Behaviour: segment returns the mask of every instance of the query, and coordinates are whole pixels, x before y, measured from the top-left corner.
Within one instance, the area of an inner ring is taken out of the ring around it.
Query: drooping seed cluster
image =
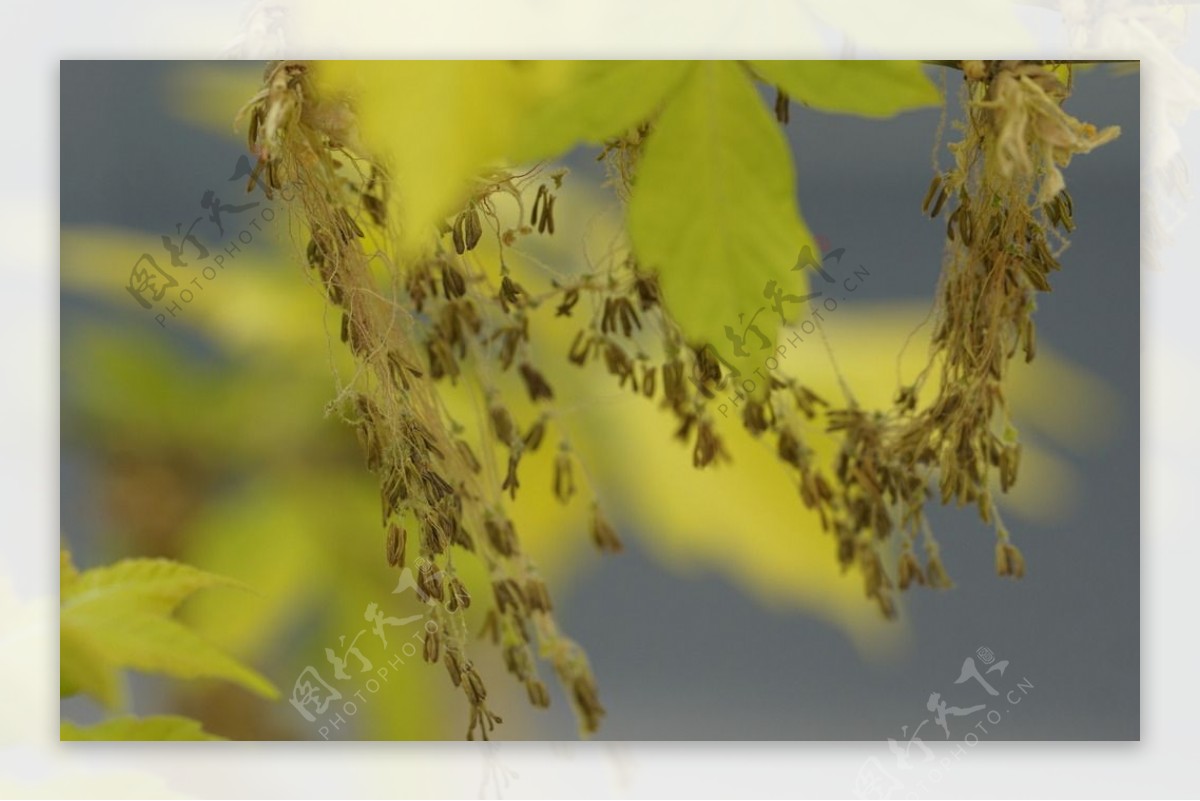
[[[1021,452],[1006,395],[1007,367],[1018,353],[1028,362],[1036,355],[1035,295],[1050,290],[1049,275],[1061,268],[1056,258],[1066,244],[1058,232],[1073,232],[1073,203],[1059,170],[1073,153],[1086,152],[1118,135],[1115,128],[1099,131],[1068,116],[1060,106],[1070,92],[1047,65],[1017,62],[964,62],[964,138],[951,146],[956,167],[934,177],[921,206],[934,218],[946,212],[947,251],[937,302],[937,317],[928,364],[912,384],[900,388],[891,409],[876,413],[851,405],[825,413],[826,431],[842,435],[835,467],[835,489],[805,461],[806,450],[791,428],[780,436],[779,456],[801,472],[801,498],[836,535],[842,566],[858,564],[868,594],[888,617],[896,614],[891,589],[923,584],[937,589],[952,586],[924,512],[929,497],[939,497],[942,504],[975,505],[983,521],[995,527],[997,575],[1021,578],[1025,564],[994,504],[994,487],[1005,493],[1016,483]],[[916,542],[924,538],[925,563],[914,553]],[[928,399],[921,399],[927,384],[935,384]],[[898,533],[898,548],[883,548]]]
[[[793,426],[779,432],[779,457],[801,472],[801,498],[836,535],[842,565],[858,564],[868,594],[888,617],[896,613],[890,590],[919,584],[939,588],[951,585],[923,511],[936,486],[942,504],[975,505],[983,521],[996,528],[996,573],[1018,579],[1025,574],[1024,562],[994,506],[993,487],[1005,492],[1016,482],[1021,452],[1006,395],[1007,368],[1017,353],[1030,362],[1036,354],[1035,293],[1050,291],[1049,275],[1061,268],[1056,258],[1066,244],[1059,233],[1074,231],[1073,203],[1059,170],[1074,153],[1086,152],[1118,135],[1115,128],[1099,131],[1068,116],[1060,107],[1069,90],[1046,65],[1017,62],[964,62],[966,119],[963,140],[952,145],[955,169],[934,177],[921,206],[934,218],[947,211],[947,255],[937,301],[937,318],[928,365],[911,385],[900,387],[891,410],[873,413],[854,404],[825,412],[825,430],[842,436],[834,468],[835,488],[807,461],[807,451]],[[762,407],[746,406],[747,428],[754,434],[766,428]],[[923,534],[926,557],[923,565],[913,551]],[[926,383],[937,383],[928,400],[920,400]],[[883,549],[897,531],[900,535],[898,549]]]
[[[557,629],[550,592],[526,553],[502,500],[518,493],[521,456],[540,447],[547,428],[544,414],[526,428],[518,423],[498,389],[485,377],[474,388],[491,424],[473,444],[438,392],[439,383],[466,383],[487,371],[463,369],[466,361],[487,360],[502,372],[515,371],[532,401],[542,406],[553,399],[554,391],[529,354],[528,295],[505,270],[497,288],[469,258],[490,225],[500,225],[490,196],[504,191],[523,203],[523,186],[505,172],[484,177],[462,211],[447,221],[428,255],[401,265],[394,254],[387,211],[391,182],[385,165],[357,147],[352,115],[343,101],[319,96],[308,63],[279,61],[268,66],[264,88],[247,106],[251,149],[259,158],[253,181],[265,176],[269,192],[280,192],[307,233],[306,260],[332,307],[340,312],[340,335],[361,369],[334,406],[355,426],[368,468],[379,476],[385,557],[393,568],[415,570],[417,589],[430,608],[423,653],[426,662],[443,664],[453,685],[461,690],[471,710],[467,736],[488,738],[501,719],[491,707],[483,678],[469,656],[470,637],[463,614],[480,595],[493,599],[481,635],[501,647],[506,668],[522,683],[532,706],[548,707],[551,695],[538,674],[538,655],[548,661],[564,687],[585,733],[596,731],[605,713],[585,653]],[[529,224],[504,231],[498,238],[508,245],[522,235],[553,233],[555,195],[564,175],[556,173],[538,187]],[[457,573],[455,557],[472,553],[487,566],[489,586],[471,589]],[[564,443],[557,462],[556,495],[565,502],[577,492],[570,451]],[[618,550],[620,543],[610,525],[601,522],[591,532],[600,550]],[[375,278],[370,264],[382,260],[398,288],[394,293]],[[504,452],[505,478],[498,486],[492,479],[493,455]]]
[[[1060,269],[1058,256],[1067,244],[1061,234],[1074,231],[1074,205],[1060,171],[1074,153],[1086,152],[1118,135],[1115,127],[1101,131],[1072,118],[1060,107],[1070,92],[1047,65],[1018,62],[964,62],[964,87],[967,115],[963,140],[952,145],[955,169],[934,178],[926,197],[926,207],[935,218],[948,199],[955,201],[947,216],[948,255],[941,283],[930,367],[909,387],[902,389],[900,402],[910,413],[926,379],[936,371],[939,381],[933,401],[907,419],[898,443],[907,460],[922,466],[937,466],[941,503],[974,504],[984,522],[994,525],[997,535],[997,573],[1003,576],[1022,577],[1025,564],[994,506],[992,485],[1005,492],[1016,482],[1021,454],[1005,391],[1010,361],[1019,355],[1027,362],[1036,357],[1035,294],[1052,291],[1049,276]]]
[[[778,459],[795,472],[802,503],[817,512],[825,529],[834,535],[842,568],[858,567],[867,593],[889,618],[897,613],[892,591],[918,585],[944,589],[952,586],[924,512],[929,498],[938,496],[943,504],[973,505],[997,533],[996,568],[999,575],[1020,578],[1025,564],[995,508],[993,490],[1008,491],[1017,479],[1021,450],[1009,413],[1005,384],[1010,360],[1020,353],[1027,362],[1036,355],[1035,294],[1051,290],[1049,276],[1059,269],[1058,256],[1065,244],[1059,232],[1073,232],[1074,205],[1059,169],[1076,153],[1086,152],[1118,135],[1115,128],[1100,131],[1067,115],[1060,107],[1070,92],[1048,65],[1022,62],[964,62],[966,115],[963,140],[951,146],[956,167],[934,178],[922,206],[933,218],[947,212],[947,255],[937,301],[938,320],[927,366],[911,385],[899,388],[892,408],[876,411],[861,408],[846,387],[846,405],[830,405],[794,379],[775,376],[743,405],[742,424],[752,436],[773,436]],[[686,442],[695,430],[694,463],[700,468],[725,457],[705,410],[727,373],[708,347],[687,347],[668,319],[662,326],[666,351],[677,356],[661,368],[666,404],[680,420],[679,434]],[[627,196],[644,131],[609,143],[603,156],[613,163],[609,173]],[[626,320],[626,304],[608,306],[599,336],[579,341],[571,356],[582,363],[589,347],[612,348],[606,334],[619,329],[626,337],[637,324]],[[807,440],[816,429],[835,436],[840,444],[830,472],[817,464]],[[620,354],[602,350],[606,363],[622,384],[636,375]],[[788,99],[781,91],[776,100],[777,119],[786,125]],[[924,560],[914,552],[923,539]]]

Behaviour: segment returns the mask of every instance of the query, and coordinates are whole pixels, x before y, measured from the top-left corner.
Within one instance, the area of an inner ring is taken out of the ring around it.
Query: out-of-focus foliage
[[[904,111],[937,105],[941,100],[938,90],[924,73],[920,64],[912,61],[794,61],[750,61],[752,69],[765,80],[781,88],[793,98],[820,111],[854,114],[871,117],[889,117]]]
[[[185,600],[200,590],[225,586],[246,591],[234,581],[165,559],[127,559],[108,566],[77,572],[66,550],[62,552],[60,582],[60,692],[64,697],[85,692],[111,709],[121,705],[122,694],[119,670],[128,668],[186,679],[206,677],[224,679],[271,700],[279,695],[268,679],[218,649],[177,620],[173,614]],[[202,734],[198,723],[181,718],[154,722],[127,719],[109,721],[89,731],[70,726],[64,733],[66,739],[104,739],[105,732],[114,736],[109,739],[164,739],[149,735],[166,732],[181,735],[172,739],[195,739]]]
[[[551,94],[531,109],[523,121],[517,143],[506,154],[510,160],[520,163],[561,156],[579,143],[602,145],[605,140],[619,136],[651,117],[693,68],[693,63],[684,61],[587,61],[561,63],[557,66],[567,72],[566,88]]]
[[[658,271],[660,285],[674,317],[695,342],[716,344],[726,359],[733,359],[726,346],[725,328],[743,312],[761,305],[764,286],[774,280],[784,295],[802,295],[807,277],[793,268],[802,249],[816,247],[800,219],[796,201],[795,178],[786,139],[765,108],[740,64],[727,62],[707,62],[693,66],[686,81],[659,116],[638,164],[636,183],[629,207],[629,234],[639,259]],[[765,337],[773,342],[781,321],[772,313],[757,321]]]
[[[61,727],[61,740],[68,741],[182,741],[218,740],[223,738],[205,732],[197,721],[180,716],[166,715],[143,718],[125,717],[114,718],[91,726],[80,726],[65,721]]]
[[[629,227],[635,253],[646,269],[659,272],[671,312],[695,342],[725,343],[724,325],[761,297],[765,281],[775,278],[785,295],[796,295],[804,286],[804,274],[790,271],[803,247],[813,245],[796,206],[794,172],[786,141],[757,95],[753,72],[742,62],[405,62],[323,62],[317,66],[326,91],[351,96],[367,148],[392,164],[397,191],[392,206],[402,231],[414,243],[463,200],[474,177],[502,160],[516,163],[561,156],[575,143],[599,143],[653,120],[629,204]],[[917,62],[753,62],[754,72],[803,101],[824,110],[883,116],[939,103],[940,96]],[[777,320],[759,323],[769,339],[779,329]]]

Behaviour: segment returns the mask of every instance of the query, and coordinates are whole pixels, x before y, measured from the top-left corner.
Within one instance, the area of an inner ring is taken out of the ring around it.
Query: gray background
[[[1122,137],[1094,153],[1076,159],[1067,172],[1079,224],[1052,293],[1039,298],[1039,338],[1104,380],[1121,399],[1104,446],[1084,452],[1057,451],[1078,473],[1083,493],[1069,521],[1048,528],[1022,522],[1020,544],[1034,571],[1019,585],[995,579],[990,542],[977,535],[940,538],[958,584],[952,596],[916,592],[907,599],[915,643],[900,662],[865,663],[839,631],[819,621],[763,608],[716,576],[679,577],[640,554],[634,537],[622,559],[599,560],[560,601],[560,621],[588,648],[609,712],[602,734],[610,739],[882,739],[926,718],[925,699],[936,689],[954,703],[953,682],[964,657],[986,644],[1036,687],[987,739],[1136,739],[1139,735],[1139,77],[1097,70],[1080,76],[1068,109],[1083,119],[1122,126]],[[810,227],[872,270],[855,298],[928,300],[935,285],[944,228],[921,220],[916,208],[930,177],[929,155],[939,115],[934,109],[880,121],[815,113],[793,105],[789,134],[796,158],[801,206]],[[61,76],[61,223],[116,225],[163,231],[163,212],[195,201],[179,196],[226,170],[239,153],[236,144],[165,116],[162,102],[168,65],[155,62],[63,62]],[[575,738],[574,726],[559,701],[550,736]],[[933,510],[934,530],[951,530],[960,513]],[[79,299],[63,297],[64,326]],[[660,619],[672,620],[671,637],[661,636]],[[930,724],[921,731],[926,740],[942,737]],[[64,507],[63,531],[77,530]]]

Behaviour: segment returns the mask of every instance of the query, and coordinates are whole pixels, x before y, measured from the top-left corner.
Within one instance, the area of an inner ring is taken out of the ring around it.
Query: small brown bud
[[[503,309],[507,312],[510,305],[519,307],[524,304],[525,293],[524,289],[507,275],[502,278],[499,294],[499,298]]]
[[[623,546],[616,532],[604,516],[599,506],[594,504],[591,531],[593,542],[601,552],[617,553],[623,550]]]
[[[419,567],[417,580],[418,588],[424,596],[440,601],[444,601],[444,593],[442,573],[431,561],[425,561]]]
[[[939,557],[935,554],[929,557],[926,564],[926,574],[928,581],[930,587],[937,589],[949,589],[954,586],[953,582],[948,575]]]
[[[424,660],[429,663],[434,663],[438,661],[440,654],[440,634],[436,631],[431,632],[427,632],[424,643]]]
[[[460,658],[456,652],[447,648],[443,661],[452,682],[457,687],[461,685],[462,679],[462,667]]]
[[[454,611],[459,608],[466,609],[470,607],[471,601],[471,596],[464,583],[455,576],[449,580],[450,597],[447,604],[448,608],[452,602],[454,606],[450,611]]]
[[[598,730],[600,719],[605,715],[605,710],[600,703],[595,683],[590,676],[581,676],[572,683],[572,696],[582,719],[581,725],[585,732],[592,733]]]
[[[406,543],[407,539],[405,530],[393,523],[389,528],[387,543],[387,559],[390,566],[395,567],[403,568],[405,560]]]
[[[507,445],[513,443],[515,428],[511,416],[506,408],[498,404],[494,404],[488,409],[493,431],[498,440]]]
[[[534,424],[524,438],[525,448],[530,451],[536,451],[540,446],[544,438],[546,427],[546,421],[544,417],[540,417]]]
[[[496,602],[496,607],[499,613],[503,615],[510,611],[520,615],[524,613],[524,608],[527,604],[525,596],[519,585],[512,579],[499,579],[493,583],[493,590]]]
[[[466,292],[466,283],[462,274],[452,265],[448,261],[442,264],[442,277],[443,291],[447,300],[452,300],[462,297]]]
[[[484,521],[485,533],[490,544],[497,552],[504,556],[512,556],[516,550],[516,539],[511,522],[506,520],[500,521],[489,518]]]
[[[728,458],[721,440],[717,435],[710,421],[702,418],[699,423],[696,443],[693,452],[693,465],[698,468],[706,467],[718,458]]]
[[[481,469],[481,465],[469,445],[465,440],[459,439],[455,442],[456,447],[459,452],[464,463],[471,472],[478,474]]]
[[[536,679],[530,679],[525,683],[530,704],[536,708],[548,708],[550,705],[550,697],[546,686],[540,681]]]
[[[556,316],[570,316],[573,309],[580,297],[578,289],[572,288],[566,291],[560,304],[556,309]]]
[[[486,689],[480,677],[473,667],[468,666],[464,671],[464,687],[469,701],[474,705],[479,705],[486,699],[487,695]]]
[[[552,604],[547,587],[541,579],[531,577],[525,581],[525,598],[530,611],[548,612],[552,610]]]
[[[519,366],[519,371],[524,381],[531,400],[536,402],[541,399],[553,399],[554,395],[552,389],[541,373],[528,363],[524,363]]]
[[[1002,577],[1010,577],[1016,579],[1022,578],[1025,573],[1025,561],[1019,550],[1006,540],[1002,539],[996,545],[996,564],[997,574]]]
[[[502,491],[509,490],[514,500],[519,486],[518,472],[517,471],[520,458],[519,452],[514,452],[509,455],[507,471],[506,476],[501,488]]]
[[[570,453],[564,449],[559,451],[556,457],[554,475],[554,494],[559,501],[566,504],[576,491],[574,480],[572,462]]]
[[[911,550],[905,549],[900,555],[898,567],[898,585],[901,590],[906,590],[914,581],[923,586],[926,582],[924,574],[917,559]]]

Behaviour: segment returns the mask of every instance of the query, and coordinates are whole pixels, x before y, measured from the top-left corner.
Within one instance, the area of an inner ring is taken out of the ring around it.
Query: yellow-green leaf
[[[363,142],[370,152],[389,161],[394,179],[394,210],[405,246],[419,247],[435,223],[461,206],[470,193],[471,183],[494,166],[558,157],[579,142],[597,142],[620,133],[649,117],[686,72],[688,62],[472,61],[401,61],[397,62],[322,62],[317,72],[324,92],[348,94],[355,106]]]
[[[198,721],[186,717],[165,715],[142,718],[128,716],[113,718],[91,726],[80,726],[64,720],[60,728],[60,740],[65,741],[174,741],[224,740],[224,738],[205,732]]]
[[[115,700],[110,673],[118,667],[165,673],[182,678],[212,677],[229,680],[265,697],[274,698],[279,694],[267,679],[206,642],[171,616],[179,604],[197,590],[220,585],[238,586],[236,582],[181,564],[162,559],[135,559],[83,572],[62,588],[60,621],[62,666],[60,683],[62,692],[87,691],[108,704]]]
[[[566,76],[559,62],[451,61],[333,62],[322,62],[317,73],[325,92],[349,94],[354,104],[364,142],[372,154],[389,160],[395,189],[393,206],[405,246],[418,247],[426,240],[435,223],[465,201],[472,182],[491,164],[503,162],[516,142],[524,114],[537,99],[551,95],[565,85]]]
[[[856,114],[871,117],[890,117],[900,112],[940,104],[941,98],[938,89],[925,74],[918,61],[851,61],[751,61],[751,67],[762,79],[781,88],[794,99],[822,111]]]
[[[784,295],[801,293],[806,282],[802,273],[793,269],[802,247],[812,242],[797,209],[792,160],[786,142],[741,65],[733,62],[698,62],[660,115],[639,162],[629,210],[629,233],[641,264],[658,272],[666,305],[692,341],[711,343],[726,360],[737,362],[728,333],[742,336],[750,319],[772,344],[782,319],[768,306],[763,294],[771,280]]]
[[[123,689],[119,672],[96,649],[86,637],[80,638],[73,629],[65,628],[60,631],[60,696],[65,698],[80,693],[88,694],[110,710],[122,703]],[[60,548],[60,598],[72,593],[79,579],[79,573],[67,548]]]
[[[81,608],[87,613],[94,613],[96,609],[116,605],[121,606],[134,605],[143,613],[167,614],[172,611],[186,598],[198,590],[221,585],[240,586],[238,582],[197,569],[188,565],[164,559],[129,559],[110,565],[91,569],[79,574],[61,596],[64,616]]]
[[[568,76],[562,87],[534,104],[523,118],[517,142],[508,155],[515,161],[529,161],[558,156],[581,142],[596,144],[625,132],[649,118],[685,75],[691,62],[683,61],[575,61],[561,63]]]
[[[107,709],[115,709],[121,705],[125,693],[119,672],[86,636],[80,636],[76,630],[68,627],[60,630],[60,696],[64,698],[81,693],[86,694],[97,700]]]

